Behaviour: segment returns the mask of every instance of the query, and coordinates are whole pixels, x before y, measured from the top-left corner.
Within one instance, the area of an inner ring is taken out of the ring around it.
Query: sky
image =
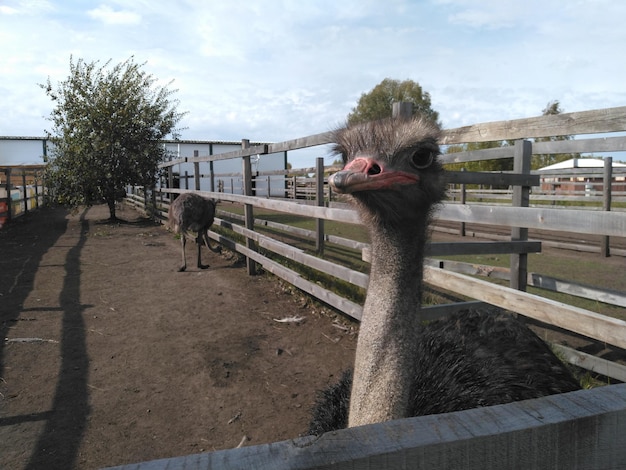
[[[50,80],[54,86],[68,77],[70,58],[116,64],[132,57],[162,85],[178,91],[172,96],[179,101],[178,110],[188,112],[180,123],[182,139],[277,142],[325,132],[344,122],[357,100],[385,78],[416,81],[428,92],[445,128],[541,115],[548,102],[558,99],[565,113],[626,105],[626,27],[626,3],[613,0],[233,0],[184,0],[175,2],[154,0],[25,0],[0,0],[0,136],[43,136],[51,126],[48,120],[54,104],[38,85]]]

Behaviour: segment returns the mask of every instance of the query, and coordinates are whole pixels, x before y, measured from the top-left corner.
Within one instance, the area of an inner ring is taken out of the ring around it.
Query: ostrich
[[[338,383],[319,394],[308,434],[319,434],[331,430],[414,416],[455,411],[537,397],[580,389],[579,384],[547,345],[518,320],[505,313],[469,311],[425,325],[421,323],[419,313],[422,286],[424,249],[432,210],[445,196],[444,170],[438,160],[440,128],[422,117],[408,120],[390,119],[344,127],[334,133],[334,151],[342,156],[345,165],[343,170],[331,176],[328,182],[335,192],[348,195],[357,208],[362,221],[370,229],[371,247],[371,271],[356,350],[354,369],[344,374]]]
[[[178,270],[179,272],[186,271],[186,262],[185,249],[187,237],[191,238],[190,232],[197,232],[196,241],[198,249],[197,264],[198,268],[205,269],[210,266],[201,264],[201,247],[204,242],[209,249],[214,252],[220,252],[219,248],[212,248],[210,245],[207,231],[213,223],[217,201],[210,199],[206,199],[194,193],[184,193],[180,195],[171,203],[168,215],[168,224],[173,230],[181,236],[182,256],[182,264]]]

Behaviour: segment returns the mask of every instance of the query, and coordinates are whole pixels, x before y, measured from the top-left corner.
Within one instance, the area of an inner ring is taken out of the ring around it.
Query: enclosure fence
[[[0,228],[7,222],[43,205],[45,192],[43,182],[43,165],[32,165],[28,166],[8,166],[4,167],[0,166]]]
[[[457,224],[460,234],[466,224],[483,224],[508,228],[507,240],[479,242],[430,243],[424,280],[432,287],[468,297],[471,301],[424,307],[424,319],[435,319],[471,305],[487,303],[621,349],[626,349],[626,321],[527,293],[527,286],[552,287],[626,309],[626,292],[597,289],[528,272],[528,254],[541,251],[541,243],[528,238],[528,229],[589,234],[602,238],[601,256],[611,256],[611,240],[623,242],[626,232],[626,212],[612,207],[612,188],[613,175],[610,161],[603,169],[603,205],[596,210],[531,206],[531,191],[540,185],[540,175],[530,170],[532,154],[608,152],[626,151],[626,137],[586,137],[592,135],[626,131],[626,107],[622,107],[481,124],[444,131],[442,145],[504,140],[515,142],[509,147],[442,155],[444,164],[513,157],[513,172],[448,172],[450,187],[459,194],[441,206],[434,221]],[[386,468],[405,468],[406,462],[421,463],[428,468],[454,468],[454,462],[465,462],[464,468],[483,468],[487,457],[493,468],[539,468],[615,468],[616,462],[626,462],[626,450],[619,442],[625,430],[626,390],[622,384],[507,406],[367,426],[363,429],[341,431],[318,439],[308,439],[165,461],[162,466],[133,466],[127,468],[179,468],[164,466],[174,464],[186,468],[209,468],[215,463],[254,461],[254,468],[350,468],[365,462],[375,467],[384,461]],[[264,176],[252,174],[251,157],[265,155],[328,144],[332,133],[323,133],[278,143],[251,147],[244,140],[240,151],[206,157],[189,157],[162,164],[168,182],[152,188],[131,188],[126,199],[163,221],[174,195],[190,191],[244,207],[240,222],[220,211],[214,223],[221,230],[209,232],[213,239],[246,257],[248,274],[254,274],[259,266],[358,321],[363,307],[318,284],[314,273],[309,278],[277,261],[278,257],[360,287],[367,287],[367,274],[324,259],[324,245],[332,243],[358,250],[368,259],[368,244],[324,234],[324,221],[361,224],[356,212],[337,199],[329,190],[325,178],[332,169],[324,166],[322,157],[305,173],[314,173],[307,197],[297,198],[297,185],[287,183],[299,174],[295,169],[285,174],[285,192],[279,197],[255,196],[253,180]],[[314,238],[316,253],[306,252],[258,230],[268,222],[254,216],[255,207],[315,219],[316,230],[311,231],[283,226],[274,227]],[[201,170],[201,164],[214,159],[241,159],[241,195],[217,184],[215,176]],[[559,348],[568,361],[619,381],[626,381],[626,366],[571,349]],[[441,255],[474,254],[506,254],[511,257],[509,270],[470,266],[438,259]],[[509,187],[510,203],[469,201],[462,185]],[[175,168],[182,163],[194,163],[193,187],[173,188]],[[583,139],[533,143],[532,138],[585,134]],[[507,278],[509,287],[474,277],[477,273],[492,277]],[[205,172],[211,179],[211,191],[200,191],[200,178]],[[516,429],[502,431],[502,421],[512,419]],[[437,437],[423,432],[435,428],[441,431]],[[495,455],[506,444],[508,456]]]

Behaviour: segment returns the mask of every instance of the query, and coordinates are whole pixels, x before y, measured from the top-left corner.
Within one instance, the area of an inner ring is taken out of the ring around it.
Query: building
[[[598,158],[575,158],[544,167],[536,171],[540,174],[541,187],[542,191],[550,191],[555,193],[595,195],[603,192],[604,178],[604,159]],[[626,164],[612,161],[612,191],[626,191]]]

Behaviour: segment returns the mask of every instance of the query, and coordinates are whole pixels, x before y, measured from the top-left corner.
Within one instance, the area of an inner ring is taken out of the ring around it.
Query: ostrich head
[[[371,265],[367,296],[364,305],[355,359],[354,377],[350,400],[349,427],[409,416],[414,387],[413,380],[417,357],[416,337],[421,327],[420,316],[416,314],[420,306],[424,250],[431,210],[444,197],[443,169],[437,159],[439,148],[437,142],[440,132],[440,128],[425,118],[407,119],[388,119],[345,127],[335,133],[335,151],[343,156],[345,164],[344,169],[330,177],[329,184],[337,192],[349,195],[358,207],[362,221],[369,229],[371,241]]]
[[[334,133],[334,152],[342,156],[345,166],[343,170],[331,176],[329,183],[335,192],[351,195],[359,210],[364,221],[391,226],[401,226],[416,220],[422,220],[424,215],[428,215],[432,207],[443,199],[445,190],[442,177],[443,171],[437,157],[440,153],[437,141],[441,131],[436,124],[424,118],[419,117],[412,119],[387,119],[343,127]]]

